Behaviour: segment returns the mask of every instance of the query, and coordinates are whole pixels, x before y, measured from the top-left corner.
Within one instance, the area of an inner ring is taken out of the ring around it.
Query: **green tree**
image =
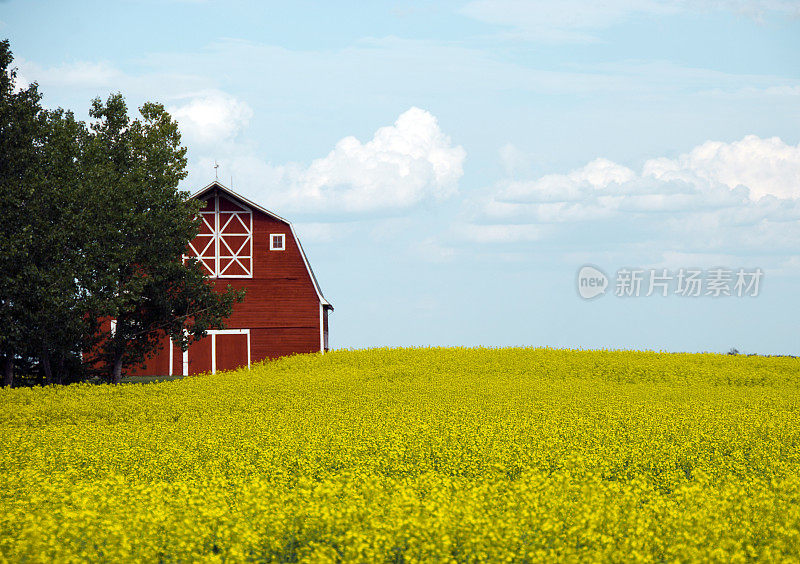
[[[5,205],[0,223],[0,263],[3,277],[0,292],[2,326],[3,360],[6,386],[13,383],[14,360],[36,359],[46,384],[62,381],[67,363],[75,366],[92,330],[92,324],[85,314],[85,293],[78,283],[82,278],[82,242],[85,238],[85,226],[80,217],[89,198],[81,178],[82,146],[86,139],[86,127],[65,110],[46,111],[41,108],[39,94],[35,84],[23,90],[17,90],[9,43],[3,40],[0,44],[3,71],[0,147],[2,158],[0,184]]]
[[[84,155],[84,181],[91,187],[92,203],[85,221],[91,235],[84,250],[88,268],[84,284],[89,296],[91,314],[96,319],[115,319],[115,328],[104,331],[100,336],[99,355],[107,364],[109,381],[119,383],[124,365],[142,362],[157,351],[160,340],[166,333],[185,350],[189,339],[203,337],[208,329],[222,327],[235,302],[243,299],[243,293],[228,287],[224,293],[216,293],[196,261],[181,259],[188,243],[197,233],[199,203],[190,199],[188,193],[178,190],[178,184],[186,175],[186,148],[181,146],[177,124],[160,104],[146,103],[140,109],[141,119],[130,120],[123,97],[116,93],[104,103],[98,98],[93,101],[90,114],[96,121],[91,124]]]
[[[41,170],[36,176],[35,189],[28,199],[30,214],[27,223],[35,235],[30,243],[25,262],[19,266],[21,273],[21,304],[25,313],[26,347],[30,356],[38,359],[43,375],[45,384],[61,383],[67,365],[75,365],[82,350],[88,346],[96,324],[85,316],[87,305],[86,289],[80,283],[86,276],[83,243],[86,239],[88,227],[84,219],[86,204],[91,198],[81,174],[82,147],[86,139],[86,126],[75,119],[71,112],[59,110],[41,112],[42,135],[37,162]]]
[[[0,201],[2,205],[2,218],[0,225],[0,352],[2,359],[3,386],[11,386],[14,378],[14,360],[27,345],[26,312],[24,306],[24,274],[19,266],[26,264],[29,250],[37,234],[30,223],[30,210],[28,204],[38,181],[37,176],[41,170],[38,164],[42,127],[40,116],[40,95],[35,83],[23,89],[18,88],[16,83],[17,71],[12,65],[13,57],[9,42],[3,39],[0,43]]]

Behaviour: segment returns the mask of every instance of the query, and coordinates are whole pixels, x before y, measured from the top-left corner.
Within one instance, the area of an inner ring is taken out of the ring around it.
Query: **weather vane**
[[[215,164],[213,168],[215,169],[215,179],[219,180],[218,179],[218,171],[219,165],[215,159]]]

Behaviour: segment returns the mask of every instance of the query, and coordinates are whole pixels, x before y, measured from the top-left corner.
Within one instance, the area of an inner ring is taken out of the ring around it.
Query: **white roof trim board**
[[[191,197],[195,199],[216,188],[251,207],[275,219],[288,225],[299,249],[306,268],[312,281],[314,288],[322,306],[330,308],[332,311],[333,306],[325,299],[302,246],[297,236],[294,228],[291,222],[264,208],[221,184],[219,181],[213,181],[208,185],[192,195]]]

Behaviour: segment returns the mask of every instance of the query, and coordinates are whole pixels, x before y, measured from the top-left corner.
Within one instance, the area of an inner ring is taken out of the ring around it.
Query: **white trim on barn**
[[[172,338],[169,338],[169,376],[174,376],[174,353],[176,346]],[[182,351],[181,360],[181,372],[182,376],[188,376],[189,359],[188,358],[188,347],[186,351]]]
[[[320,331],[320,351],[323,355],[325,353],[324,332],[324,307],[321,303],[319,307]]]
[[[211,336],[212,340],[211,358],[212,374],[216,374],[216,335],[232,335],[243,334],[247,336],[247,367],[250,368],[251,364],[251,342],[250,329],[226,329],[222,330],[210,330],[206,333]]]
[[[253,219],[252,210],[228,197],[218,193],[213,196],[214,209],[199,212],[203,227],[209,232],[200,232],[194,240],[200,239],[202,249],[195,248],[193,241],[189,243],[189,248],[207,272],[210,277],[221,278],[253,278]],[[220,210],[221,199],[240,209],[234,210]],[[238,264],[244,274],[232,274],[227,272],[229,268]],[[206,254],[213,243],[214,259]],[[220,221],[221,214],[228,216],[224,223]],[[234,242],[233,238],[245,238],[240,242]],[[208,237],[208,242],[203,241]]]
[[[306,268],[312,280],[314,288],[322,306],[332,309],[334,308],[324,297],[318,282],[311,268],[303,248],[296,234],[294,227],[291,222],[266,209],[234,191],[224,186],[218,181],[213,181],[207,186],[193,194],[191,198],[199,198],[207,192],[216,188],[239,200],[254,209],[258,210],[275,219],[288,225],[291,231],[293,237],[297,245]]]
[[[251,340],[250,329],[225,329],[223,330],[207,330],[207,337],[211,337],[211,370],[212,374],[216,374],[216,335],[238,335],[242,334],[247,336],[247,365],[249,369],[251,365]],[[182,376],[188,376],[189,364],[189,349],[183,352],[183,357]],[[174,342],[170,338],[170,364],[169,375],[173,376],[173,356]]]
[[[210,329],[207,334],[211,337],[211,374],[217,374],[217,335],[247,335],[247,368],[250,368],[250,329]]]

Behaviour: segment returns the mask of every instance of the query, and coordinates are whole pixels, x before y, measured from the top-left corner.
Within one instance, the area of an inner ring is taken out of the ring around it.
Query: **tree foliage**
[[[18,264],[19,305],[26,318],[26,334],[25,350],[40,363],[45,383],[62,383],[66,365],[75,365],[83,348],[89,346],[94,323],[85,316],[86,290],[82,285],[84,249],[82,245],[86,226],[82,218],[85,207],[84,202],[90,197],[89,188],[82,181],[81,148],[86,136],[86,128],[70,113],[60,109],[53,111],[42,111],[40,118],[40,143],[36,157],[39,170],[35,177],[32,193],[27,195],[27,213],[23,223],[33,235],[29,242],[26,259]]]
[[[181,262],[188,241],[197,234],[198,225],[195,219],[200,205],[176,188],[186,174],[186,149],[181,146],[177,124],[160,104],[147,103],[141,109],[141,119],[130,120],[123,97],[117,93],[104,102],[94,99],[90,114],[94,119],[86,149],[86,168],[92,175],[93,196],[104,204],[92,207],[91,224],[106,226],[92,242],[90,276],[87,282],[93,302],[93,317],[106,317],[115,319],[115,330],[106,332],[102,337],[100,351],[110,365],[112,381],[118,382],[123,364],[140,362],[156,349],[160,337],[166,333],[185,347],[189,336],[202,337],[209,328],[220,327],[240,294],[230,289],[221,295],[214,294],[196,261]]]
[[[27,222],[30,215],[30,204],[37,182],[39,150],[41,143],[41,97],[35,83],[24,89],[18,89],[16,82],[16,69],[12,67],[13,57],[8,40],[2,40],[0,44],[0,198],[2,213],[0,224],[0,328],[0,352],[2,356],[4,385],[10,385],[13,379],[14,358],[21,353],[26,346],[27,335],[25,330],[28,321],[23,303],[22,281],[25,273],[20,268],[28,259],[30,248],[35,238],[34,227]]]

